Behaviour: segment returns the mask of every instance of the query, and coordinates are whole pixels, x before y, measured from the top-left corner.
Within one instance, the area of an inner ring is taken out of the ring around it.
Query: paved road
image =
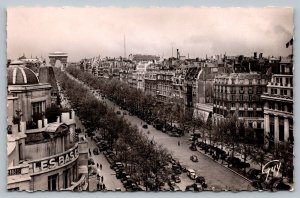
[[[125,115],[124,118],[134,125],[137,125],[140,130],[142,131],[151,139],[162,145],[169,150],[174,158],[179,160],[180,163],[188,168],[194,169],[199,176],[204,176],[207,182],[208,186],[217,190],[231,190],[236,191],[245,190],[249,190],[249,181],[238,175],[234,173],[210,159],[206,156],[196,151],[192,151],[188,148],[189,146],[189,142],[185,140],[189,137],[185,136],[181,137],[171,137],[168,135],[157,130],[153,127],[149,125],[148,129],[143,129],[141,123],[145,123],[142,120],[134,116]],[[182,182],[177,185],[184,191],[185,186],[194,182],[182,174]],[[115,104],[105,98],[104,100],[108,106],[115,108],[115,111],[120,110]],[[190,160],[190,155],[197,155],[199,162],[195,163]],[[178,146],[178,141],[180,141],[180,146]],[[147,132],[150,131],[150,133]]]

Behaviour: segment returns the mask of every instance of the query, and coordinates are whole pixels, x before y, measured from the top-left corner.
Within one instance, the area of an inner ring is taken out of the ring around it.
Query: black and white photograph
[[[72,7],[15,6],[7,8],[6,30],[7,42],[7,116],[7,177],[6,191],[52,191],[95,192],[99,193],[109,191],[134,192],[139,191],[150,192],[195,192],[212,191],[216,192],[265,191],[275,192],[284,191],[294,191],[294,121],[293,117],[294,27],[294,10],[290,7],[229,7],[225,8],[184,6],[180,7],[94,7],[90,6]]]

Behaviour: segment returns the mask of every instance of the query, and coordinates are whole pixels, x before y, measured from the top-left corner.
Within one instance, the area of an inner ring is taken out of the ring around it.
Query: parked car
[[[171,132],[169,135],[172,137],[181,137],[179,136],[181,135],[176,132]]]
[[[272,189],[270,190],[275,191],[288,191],[292,189],[293,188],[289,185],[283,182],[282,178],[279,179],[272,184]]]
[[[88,165],[95,165],[95,163],[93,159],[91,158],[89,158],[88,161]]]
[[[187,176],[191,178],[189,179],[191,179],[195,180],[196,178],[196,174],[194,170],[192,169],[187,169]]]
[[[195,145],[191,145],[189,148],[191,149],[189,150],[196,151],[197,151],[197,149]]]
[[[146,124],[145,123],[142,127],[145,129],[148,129],[148,125]]]
[[[121,179],[125,177],[126,177],[126,172],[124,171],[118,171],[120,172],[116,172],[116,177],[117,179]]]
[[[178,176],[180,175],[174,175],[174,173],[171,177],[171,179],[175,181],[175,183],[180,183],[181,181],[180,177]]]
[[[198,162],[198,160],[197,156],[193,155],[190,157],[190,160],[194,162]]]
[[[170,180],[169,179],[168,184],[170,187],[176,185],[174,180]]]
[[[197,176],[196,179],[196,183],[197,183],[201,184],[203,189],[207,188],[207,185],[204,177],[202,176]]]
[[[197,176],[196,179],[196,183],[201,183],[201,184],[206,182],[204,177],[202,176]]]
[[[119,115],[122,113],[119,111],[117,111],[116,114]]]
[[[198,183],[195,183],[191,185],[193,186],[195,191],[199,191],[197,192],[203,191],[203,189],[202,184]]]
[[[192,185],[188,185],[187,187],[186,185],[185,191],[195,191],[193,186]]]
[[[229,156],[226,160],[229,165],[230,163],[233,167],[237,167],[238,169],[240,162],[241,164],[241,160],[239,158],[235,157]]]
[[[254,180],[258,180],[259,178],[260,173],[261,175],[261,171],[260,170],[251,168],[246,174],[247,175],[249,179]]]
[[[123,115],[127,115],[127,114],[124,110]]]
[[[176,191],[174,192],[178,191],[181,191],[179,187],[175,184],[175,185],[170,187],[171,191]]]
[[[181,166],[180,167],[177,163],[176,165],[172,165],[172,169],[175,174],[181,174],[182,173]]]

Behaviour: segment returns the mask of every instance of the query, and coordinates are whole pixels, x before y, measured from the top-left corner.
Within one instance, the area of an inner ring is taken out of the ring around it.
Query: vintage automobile
[[[190,158],[190,160],[194,162],[198,162],[198,159],[196,155],[192,155]]]

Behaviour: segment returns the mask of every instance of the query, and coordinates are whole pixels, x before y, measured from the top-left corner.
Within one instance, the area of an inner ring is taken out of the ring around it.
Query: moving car
[[[192,169],[187,169],[187,176],[191,177],[190,178],[190,179],[195,180],[196,178],[196,174],[194,170]]]
[[[95,155],[99,155],[99,153],[100,153],[98,148],[94,148],[93,151],[94,156]]]
[[[190,160],[194,162],[198,162],[198,160],[197,156],[193,155],[190,157]]]

